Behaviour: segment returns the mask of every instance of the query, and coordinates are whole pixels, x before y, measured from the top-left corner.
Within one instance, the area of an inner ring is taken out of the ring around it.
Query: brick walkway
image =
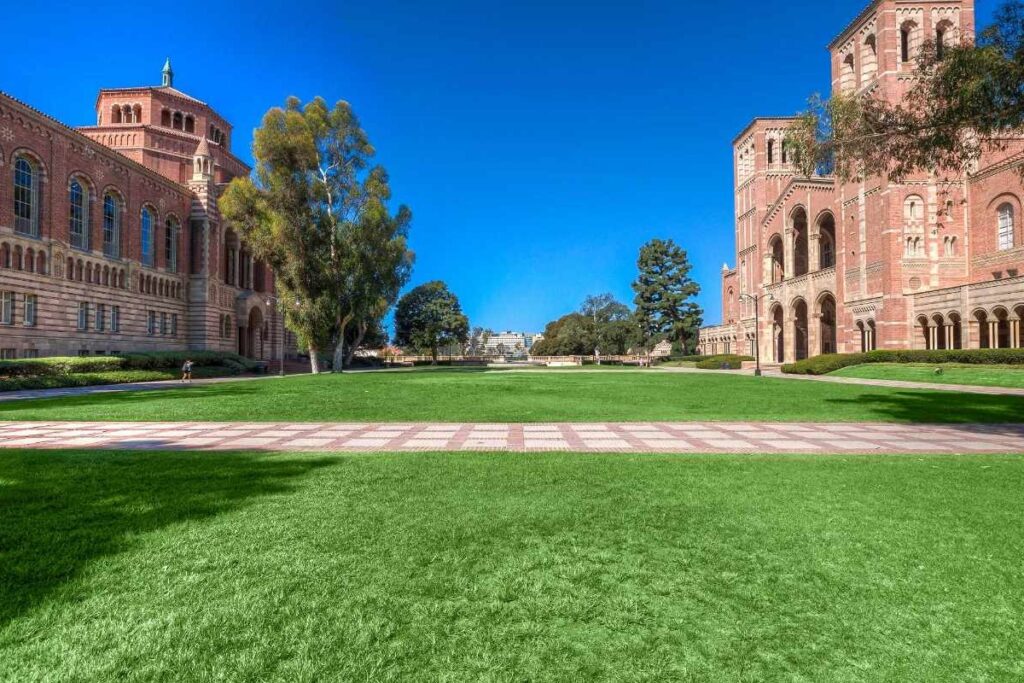
[[[490,451],[533,452],[537,451],[699,453],[946,453],[951,454],[1024,453],[1024,425],[908,425],[865,423],[709,423],[485,424],[379,424],[219,423],[5,422],[0,423],[0,448],[90,448],[131,449],[307,451]]]

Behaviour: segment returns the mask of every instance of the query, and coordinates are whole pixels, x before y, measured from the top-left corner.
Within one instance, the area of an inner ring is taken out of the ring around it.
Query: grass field
[[[898,364],[879,363],[847,367],[831,373],[834,376],[851,377],[869,379],[885,379],[937,383],[1018,388],[1024,388],[1024,370],[1021,366],[941,364],[941,366],[925,364]],[[936,367],[941,367],[943,373],[935,374]]]
[[[1014,457],[845,456],[401,455],[291,455],[0,451],[0,679],[7,681],[108,680],[721,680],[1019,680],[1024,674],[1024,506],[1024,460]]]
[[[1024,414],[1024,397],[968,395],[723,374],[620,370],[595,372],[450,370],[437,369],[402,372],[287,377],[133,393],[108,393],[53,399],[0,403],[0,420],[239,421],[351,421],[534,422],[766,420],[787,421],[975,422],[980,423],[1019,422]]]

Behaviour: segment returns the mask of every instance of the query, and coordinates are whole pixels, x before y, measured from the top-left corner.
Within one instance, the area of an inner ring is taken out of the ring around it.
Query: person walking
[[[192,379],[193,361],[187,358],[182,367],[182,373],[181,383],[191,383]]]

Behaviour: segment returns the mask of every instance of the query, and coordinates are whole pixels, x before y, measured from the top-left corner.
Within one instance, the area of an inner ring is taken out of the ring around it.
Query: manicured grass
[[[647,371],[582,372],[536,371],[433,370],[289,377],[132,393],[105,393],[66,398],[0,403],[0,420],[239,421],[356,421],[529,422],[766,420],[773,421],[1018,422],[1024,418],[1024,397],[966,395],[721,374]]]
[[[921,364],[890,364],[881,363],[853,366],[841,369],[830,374],[837,376],[871,379],[884,379],[966,385],[1024,388],[1024,367],[1003,365]],[[941,368],[941,374],[936,374],[936,368]]]
[[[354,455],[49,452],[0,451],[0,679],[12,681],[119,680],[125,681],[502,680],[918,681],[1019,680],[1024,676],[1023,459],[1016,457],[501,455],[448,454]]]

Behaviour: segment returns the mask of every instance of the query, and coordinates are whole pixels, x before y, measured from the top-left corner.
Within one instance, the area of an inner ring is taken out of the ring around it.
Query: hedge
[[[782,372],[789,374],[824,375],[849,366],[873,363],[913,363],[942,364],[949,363],[986,365],[991,364],[1024,365],[1024,349],[966,349],[962,350],[878,350],[865,353],[843,354],[828,354],[817,356],[782,366]]]
[[[159,370],[121,370],[98,372],[84,372],[53,375],[23,376],[0,378],[0,392],[9,391],[75,387],[99,385],[170,380],[180,378],[180,370],[163,369]],[[240,373],[226,366],[206,366],[195,369],[193,378],[232,376]]]
[[[240,373],[257,367],[256,362],[233,353],[204,351],[188,352],[167,352],[137,353],[118,356],[57,357],[8,360],[0,361],[0,379],[20,377],[53,377],[86,373],[112,372],[120,370],[179,370],[187,358],[191,359],[197,367],[221,367]]]
[[[720,354],[722,355],[704,356],[701,360],[697,362],[695,367],[699,369],[741,369],[743,361],[750,361],[755,360],[751,357],[732,354]]]

